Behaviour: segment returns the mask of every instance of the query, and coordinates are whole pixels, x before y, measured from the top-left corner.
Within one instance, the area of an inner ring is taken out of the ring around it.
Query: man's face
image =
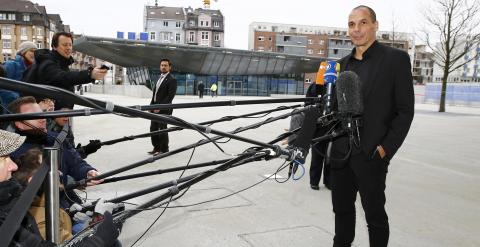
[[[59,54],[66,58],[68,58],[71,56],[72,50],[72,39],[69,37],[62,35],[58,37],[58,46],[54,48]]]
[[[166,61],[162,61],[160,65],[160,69],[161,73],[166,73],[170,72],[170,66],[168,62]]]
[[[352,11],[349,16],[348,27],[348,31],[351,40],[353,44],[357,47],[364,46],[368,48],[376,39],[376,32],[378,29],[378,22],[373,22],[372,18],[368,10],[364,8],[360,8]]]
[[[42,110],[38,104],[36,103],[28,103],[20,106],[20,113],[35,113],[42,112]],[[46,119],[34,119],[32,120],[24,120],[24,123],[25,122],[44,132],[46,132]],[[14,123],[16,127],[21,130],[32,130],[33,128],[21,122],[18,121]]]
[[[12,161],[9,156],[1,156],[0,159],[0,182],[2,182],[6,181],[10,179],[12,175],[12,172],[16,171],[18,168],[15,162]]]

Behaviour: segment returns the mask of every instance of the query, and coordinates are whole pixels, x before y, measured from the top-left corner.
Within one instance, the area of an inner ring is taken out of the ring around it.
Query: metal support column
[[[59,223],[59,212],[60,208],[59,201],[59,174],[58,172],[60,164],[60,150],[55,147],[46,147],[44,149],[43,158],[50,167],[50,170],[44,183],[45,193],[45,205],[46,227],[46,236],[47,240],[56,244],[60,244]]]

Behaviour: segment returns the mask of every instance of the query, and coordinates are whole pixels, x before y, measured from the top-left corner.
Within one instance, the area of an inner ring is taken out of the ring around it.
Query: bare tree
[[[479,28],[480,22],[480,5],[478,0],[435,0],[435,7],[424,11],[423,15],[425,16],[427,27],[422,31],[427,45],[433,52],[435,63],[443,69],[442,85],[439,112],[445,112],[445,104],[447,81],[449,74],[469,62],[476,58],[477,55],[470,58],[465,58],[465,55],[479,44],[480,38]]]

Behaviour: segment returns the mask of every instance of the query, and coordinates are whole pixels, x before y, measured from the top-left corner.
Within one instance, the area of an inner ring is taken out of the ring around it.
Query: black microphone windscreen
[[[351,71],[345,71],[340,74],[336,82],[336,92],[338,107],[338,112],[343,113],[355,115],[363,113],[363,107],[362,84],[360,79],[356,73]]]

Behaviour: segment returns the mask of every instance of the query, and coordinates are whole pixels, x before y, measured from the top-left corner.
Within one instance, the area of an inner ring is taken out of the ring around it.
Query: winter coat
[[[93,170],[97,170],[80,157],[80,156],[74,147],[70,145],[69,141],[64,141],[62,145],[62,162],[61,171],[63,175],[62,182],[63,184],[67,184],[67,175],[73,177],[76,181],[87,178],[88,171]],[[26,141],[22,145],[21,147],[11,154],[11,156],[14,160],[27,151],[32,148],[38,148],[43,149],[43,147],[52,147],[55,142],[55,138],[57,137],[58,133],[50,131],[47,132],[47,136],[41,135],[36,135],[16,130],[17,133],[27,137]]]
[[[31,67],[31,71],[25,74],[24,81],[31,83],[49,85],[61,88],[69,91],[74,92],[74,86],[94,82],[95,80],[91,78],[91,70],[75,71],[70,71],[69,67],[74,61],[72,57],[66,58],[61,55],[56,51],[51,51],[47,49],[39,49],[35,51],[35,64]],[[64,106],[69,108],[73,108],[74,103],[66,102],[61,102]],[[57,100],[56,104],[59,103]]]

